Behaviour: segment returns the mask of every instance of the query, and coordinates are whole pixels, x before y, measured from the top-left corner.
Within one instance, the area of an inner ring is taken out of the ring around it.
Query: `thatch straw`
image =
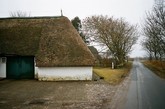
[[[69,18],[63,17],[46,17],[42,18],[18,18],[0,19],[0,54],[13,54],[25,56],[29,56],[30,55],[35,56],[36,60],[37,66],[44,66],[42,67],[48,66],[46,67],[55,66],[89,66],[93,65],[94,62],[94,58],[90,51],[68,19]]]

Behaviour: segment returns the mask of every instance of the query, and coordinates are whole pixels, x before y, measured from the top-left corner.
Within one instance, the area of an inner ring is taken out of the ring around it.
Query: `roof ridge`
[[[66,17],[64,16],[36,16],[32,17],[8,17],[0,18],[0,20],[13,19],[39,19],[52,18],[57,18]]]

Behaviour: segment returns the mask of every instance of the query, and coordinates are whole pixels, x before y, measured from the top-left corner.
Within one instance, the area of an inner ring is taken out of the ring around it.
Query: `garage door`
[[[33,79],[34,77],[34,57],[30,56],[9,56],[11,57],[7,57],[7,64],[6,68],[7,74],[7,78],[12,79]]]

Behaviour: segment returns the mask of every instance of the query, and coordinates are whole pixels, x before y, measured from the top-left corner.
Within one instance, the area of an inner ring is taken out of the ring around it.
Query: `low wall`
[[[70,80],[92,80],[92,67],[38,67],[37,71],[38,75],[38,80],[45,81],[55,81]]]

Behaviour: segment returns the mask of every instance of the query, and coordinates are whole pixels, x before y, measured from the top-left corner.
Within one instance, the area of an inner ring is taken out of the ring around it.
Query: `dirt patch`
[[[26,102],[23,104],[30,105],[43,105],[48,103],[49,101],[50,100],[46,99],[40,98],[42,99],[34,99]]]
[[[121,84],[117,85],[111,85],[103,80],[93,81],[89,81],[81,82],[83,81],[71,82],[41,82],[33,80],[2,80],[4,81],[0,81],[0,108],[5,109],[11,109],[9,108],[18,109],[114,109],[109,107],[111,107],[111,106],[115,107],[116,103],[118,100],[113,101],[114,97],[120,100],[120,96],[116,97],[116,95],[120,89],[125,87],[126,86]],[[124,83],[125,79],[123,82]]]

